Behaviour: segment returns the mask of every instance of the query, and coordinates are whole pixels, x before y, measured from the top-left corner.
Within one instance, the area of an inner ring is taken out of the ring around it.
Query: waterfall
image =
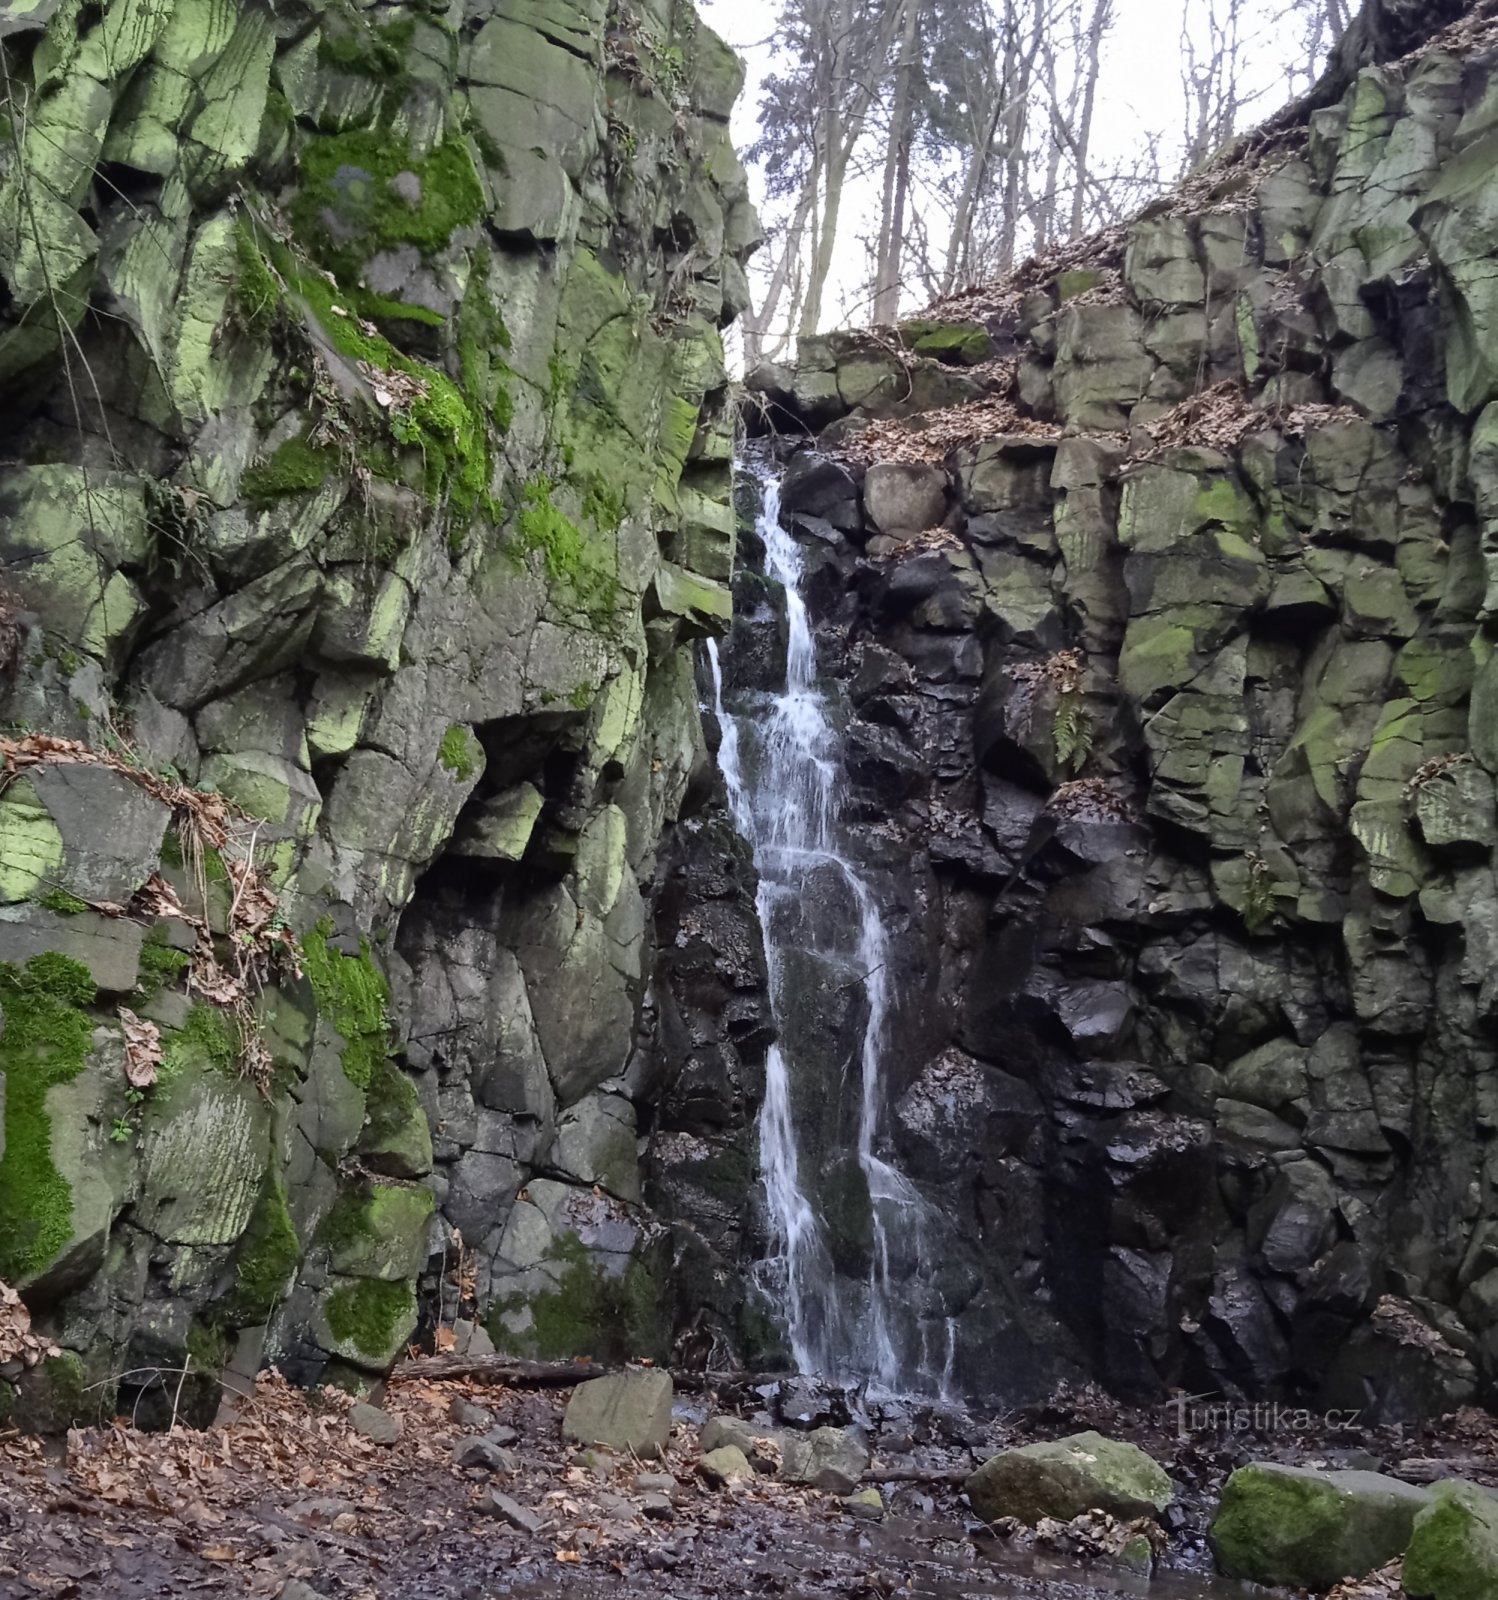
[[[758,909],[765,935],[771,1004],[781,1037],[768,1054],[766,1094],[759,1124],[760,1160],[771,1231],[770,1256],[759,1266],[759,1284],[785,1317],[793,1359],[801,1372],[870,1382],[880,1389],[945,1391],[951,1380],[950,1336],[939,1360],[927,1360],[926,1342],[903,1303],[909,1266],[927,1258],[929,1208],[907,1178],[878,1152],[886,1098],[884,1066],[893,993],[888,930],[866,873],[848,853],[841,824],[842,741],[829,698],[818,688],[816,647],[805,600],[803,551],[780,523],[780,482],[771,466],[751,464],[762,497],[756,530],[765,548],[765,575],[783,587],[786,633],[785,688],[769,697],[761,715],[725,708],[722,665],[715,643],[707,645],[721,739],[718,759],[736,826],[751,847],[759,876]],[[865,1192],[871,1237],[870,1264],[862,1281],[852,1280],[834,1262],[835,1235],[819,1212],[803,1172],[809,1156],[834,1160],[839,1152],[810,1148],[801,1108],[828,1106],[852,1123],[851,1151]],[[826,982],[834,998],[850,991],[862,996],[857,1083],[819,1079],[808,1040],[828,1019],[805,1015],[807,966],[833,974]]]

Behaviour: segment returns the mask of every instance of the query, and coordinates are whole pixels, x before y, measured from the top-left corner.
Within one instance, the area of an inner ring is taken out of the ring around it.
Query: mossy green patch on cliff
[[[540,1359],[562,1359],[577,1355],[593,1355],[603,1359],[623,1359],[662,1354],[661,1287],[644,1261],[632,1259],[622,1274],[610,1277],[575,1234],[568,1234],[554,1243],[549,1258],[563,1266],[556,1289],[528,1296],[508,1296],[496,1301],[487,1326],[496,1348]],[[507,1325],[506,1317],[528,1309],[532,1326],[518,1335]]]
[[[289,1211],[287,1191],[280,1170],[273,1165],[267,1174],[262,1192],[250,1221],[236,1248],[233,1287],[221,1311],[226,1324],[237,1327],[260,1325],[266,1321],[282,1295],[301,1258],[301,1245]]]
[[[52,1161],[47,1092],[53,1085],[69,1082],[84,1068],[95,1023],[87,1008],[95,1002],[96,988],[85,966],[64,956],[51,951],[32,958],[23,969],[0,963],[0,1001],[6,1025],[0,1039],[0,1062],[5,1084],[5,1148],[0,1163],[0,1278],[13,1284],[25,1281],[48,1264],[71,1236],[73,1203],[70,1186]]]
[[[236,239],[239,272],[235,290],[235,298],[241,318],[248,328],[259,333],[266,333],[273,324],[282,299],[281,286],[267,264],[256,237],[253,224],[243,215],[238,223]]]
[[[523,486],[517,520],[518,548],[523,553],[541,552],[548,577],[564,597],[599,623],[613,614],[619,599],[618,579],[611,556],[596,547],[579,526],[556,506],[553,496],[555,486],[549,476],[537,475]]]
[[[187,952],[161,943],[148,943],[141,948],[137,989],[151,997],[175,983],[190,964],[191,958]]]
[[[336,452],[310,444],[304,437],[296,437],[283,442],[266,462],[248,469],[242,477],[242,491],[245,499],[253,508],[262,508],[287,495],[311,492],[320,488],[337,464]]]
[[[54,889],[36,898],[36,903],[43,907],[61,915],[77,915],[88,911],[87,903],[63,889]]]
[[[332,1293],[327,1304],[328,1327],[339,1341],[347,1343],[372,1360],[380,1360],[389,1356],[397,1327],[415,1310],[414,1288],[409,1281],[390,1282],[372,1278],[341,1286]]]
[[[439,763],[459,782],[468,782],[479,769],[480,752],[477,748],[468,728],[455,723],[448,728],[439,747],[438,756]]]
[[[172,1078],[193,1065],[234,1076],[237,1072],[242,1052],[237,1026],[229,1013],[208,1003],[197,1002],[190,1007],[182,1028],[164,1032],[162,1038],[163,1054],[162,1077]]]
[[[301,939],[302,964],[322,1013],[345,1041],[342,1064],[345,1075],[358,1087],[368,1090],[390,1053],[386,1012],[389,996],[386,980],[371,960],[367,941],[361,940],[359,956],[346,955],[330,946],[331,921],[323,919]]]
[[[422,490],[434,501],[445,493],[458,511],[471,509],[487,491],[490,472],[488,433],[482,414],[444,372],[403,355],[381,333],[369,331],[345,303],[350,298],[317,272],[299,269],[289,252],[283,250],[279,262],[302,302],[337,351],[353,363],[365,363],[379,372],[398,373],[408,380],[409,395],[386,412],[389,434],[396,442],[420,453]]]
[[[484,211],[484,193],[465,139],[455,135],[443,141],[424,159],[413,159],[405,142],[387,129],[374,128],[313,137],[299,153],[300,191],[289,209],[296,237],[309,243],[315,255],[345,283],[357,286],[368,258],[378,251],[409,243],[428,256],[447,248],[457,230],[477,223]]]

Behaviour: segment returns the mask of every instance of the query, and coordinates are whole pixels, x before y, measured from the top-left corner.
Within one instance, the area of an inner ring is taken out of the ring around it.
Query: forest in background
[[[741,323],[745,367],[786,356],[796,336],[846,322],[881,325],[949,293],[1002,276],[1028,256],[1124,219],[1232,138],[1311,87],[1356,14],[1349,0],[1031,0],[763,0],[763,18],[741,7],[713,16],[763,68],[748,159],[767,236],[750,276],[754,302]]]

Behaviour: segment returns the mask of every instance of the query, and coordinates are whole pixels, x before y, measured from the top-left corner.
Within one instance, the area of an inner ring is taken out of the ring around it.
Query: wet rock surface
[[[1022,1400],[1081,1373],[1124,1395],[1288,1396],[1388,1423],[1439,1414],[1490,1393],[1498,1368],[1489,1207],[1494,811],[1490,461],[1498,378],[1466,331],[1492,321],[1485,96],[1498,71],[1493,19],[1477,12],[1409,57],[1367,60],[1265,140],[1206,170],[1149,217],[936,310],[895,337],[807,339],[798,367],[770,375],[786,525],[802,551],[822,677],[839,707],[846,850],[874,886],[897,981],[877,1156],[909,1176],[951,1232],[910,1271],[905,1305],[924,1334],[931,1385]],[[856,1282],[870,1259],[867,1188],[838,1161],[846,1134],[812,1106],[802,1161],[839,1270]],[[999,361],[963,372],[984,398],[916,402],[932,320],[986,331]],[[726,642],[729,703],[756,704],[767,641],[733,663],[743,635],[774,630],[769,595]],[[871,362],[901,367],[898,384],[858,387]],[[1436,30],[1456,14],[1413,8]]]

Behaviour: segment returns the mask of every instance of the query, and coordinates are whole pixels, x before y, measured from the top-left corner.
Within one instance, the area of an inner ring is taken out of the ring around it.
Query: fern
[[[1073,688],[1066,691],[1059,697],[1053,722],[1053,741],[1055,757],[1059,767],[1074,776],[1082,770],[1091,754],[1094,733],[1092,721],[1086,710],[1080,691]]]

